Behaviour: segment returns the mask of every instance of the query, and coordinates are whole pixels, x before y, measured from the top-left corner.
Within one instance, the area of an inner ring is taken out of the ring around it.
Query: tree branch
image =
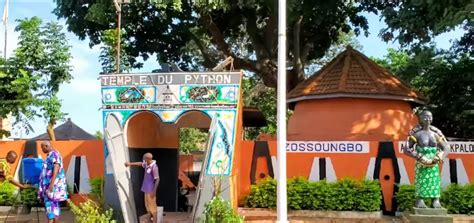
[[[300,37],[301,23],[303,18],[301,15],[294,25],[293,36],[294,41],[293,48],[294,46],[293,59],[293,69],[297,70],[301,69],[302,63],[301,59],[300,46]]]
[[[304,69],[304,66],[308,63],[307,59],[309,55],[310,49],[311,51],[314,46],[313,43],[308,43],[310,42],[306,43],[303,50],[301,54],[301,61]]]
[[[288,80],[288,85],[287,90],[290,90],[296,86],[300,81],[304,79],[304,67],[302,59],[301,48],[301,25],[303,18],[301,15],[294,25],[293,34],[294,41],[293,48],[294,46],[293,59],[293,68],[291,72],[289,72]]]
[[[257,19],[256,15],[254,11],[246,11],[246,12],[242,14],[246,17],[246,26],[247,32],[254,46],[256,55],[258,61],[262,59],[270,58],[269,52],[267,51],[265,46],[259,34],[259,30],[257,26]]]
[[[234,58],[234,65],[238,68],[244,69],[256,72],[258,71],[255,65],[255,62],[247,59],[243,59],[237,56],[232,52],[230,47],[225,41],[224,35],[222,33],[215,23],[212,20],[211,16],[207,13],[203,12],[200,17],[198,21],[204,26],[202,27],[207,27],[207,29],[212,38],[211,37],[211,42],[213,42],[217,47],[226,57],[230,56]]]
[[[194,41],[201,52],[202,55],[204,59],[203,65],[207,68],[212,68],[216,63],[212,58],[212,57],[208,52],[206,46],[205,48],[201,40],[192,32],[190,32],[191,39]]]
[[[266,60],[261,61],[257,64],[259,71],[259,75],[262,79],[264,84],[269,87],[277,89],[277,65],[274,63],[269,59],[264,59]]]
[[[276,50],[277,48],[275,42],[276,44],[277,31],[276,33],[277,27],[277,15],[278,17],[277,9],[273,3],[271,9],[270,7],[270,12],[269,17],[266,23],[266,26],[264,32],[265,37],[265,41],[264,43],[267,51],[269,52],[270,58],[276,57]]]

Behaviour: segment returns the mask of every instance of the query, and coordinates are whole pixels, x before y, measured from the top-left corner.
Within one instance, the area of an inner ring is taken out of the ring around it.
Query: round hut
[[[412,182],[414,161],[407,158],[400,153],[400,142],[405,141],[408,133],[417,121],[412,111],[413,107],[424,103],[426,99],[390,72],[377,64],[358,51],[349,47],[318,72],[300,84],[288,94],[288,100],[295,113],[290,117],[288,125],[288,140],[294,142],[289,145],[288,163],[298,165],[288,168],[288,176],[307,176],[311,180],[323,180],[333,181],[346,177],[357,179],[378,179],[381,185],[383,197],[382,208],[383,212],[393,214],[396,209],[392,204],[398,184],[404,184]],[[299,145],[306,145],[303,149]]]
[[[307,140],[356,140],[379,141],[391,141],[405,139],[406,135],[416,121],[412,113],[413,105],[424,103],[426,99],[386,69],[380,66],[355,49],[348,47],[348,48],[319,71],[293,89],[288,96],[288,102],[295,113],[290,117],[288,125],[288,140],[298,141]]]

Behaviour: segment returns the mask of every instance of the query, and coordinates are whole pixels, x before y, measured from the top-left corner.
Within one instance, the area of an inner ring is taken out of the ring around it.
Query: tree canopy
[[[434,118],[434,125],[440,128],[446,136],[470,139],[474,138],[474,95],[473,91],[474,81],[474,76],[472,72],[474,69],[474,61],[468,54],[458,53],[456,47],[448,51],[444,50],[438,50],[433,46],[428,47],[417,48],[407,51],[397,51],[390,48],[386,57],[382,59],[375,59],[380,65],[384,66],[408,82],[419,91],[429,98],[426,108],[432,111]]]
[[[221,1],[174,0],[172,1],[132,1],[122,6],[122,25],[124,32],[124,38],[127,43],[126,51],[132,64],[137,65],[136,58],[140,56],[146,59],[152,54],[156,54],[160,62],[175,62],[184,70],[203,68],[212,68],[220,60],[228,56],[233,56],[235,69],[243,69],[254,73],[259,76],[267,87],[276,87],[277,73],[277,1],[260,0],[244,1],[225,0]],[[288,70],[288,79],[290,89],[304,79],[307,66],[312,64],[314,60],[323,57],[331,45],[338,40],[341,34],[353,32],[357,35],[368,30],[367,19],[361,14],[365,12],[380,13],[388,25],[380,34],[385,41],[396,39],[405,45],[416,41],[428,43],[432,36],[448,31],[468,21],[473,4],[466,0],[449,1],[445,0],[436,2],[426,1],[363,1],[355,3],[340,0],[332,1],[289,0],[287,4]],[[57,6],[54,12],[61,18],[65,18],[69,29],[83,39],[89,37],[91,46],[101,43],[101,34],[105,31],[116,27],[115,9],[111,1],[95,0],[80,1],[74,0],[56,0]]]
[[[55,22],[43,23],[43,21],[37,17],[33,17],[29,19],[18,20],[19,23],[15,29],[19,34],[19,39],[18,46],[14,51],[13,56],[7,60],[1,60],[2,66],[0,73],[0,81],[2,87],[0,93],[0,118],[4,118],[11,113],[17,123],[28,132],[33,130],[30,125],[29,122],[38,117],[43,117],[48,124],[47,130],[52,140],[54,140],[54,133],[53,129],[56,122],[63,119],[66,114],[61,111],[61,102],[56,96],[62,83],[68,82],[72,79],[70,61],[71,56],[69,51],[70,49],[64,32],[62,26]]]
[[[256,0],[254,1],[222,1],[221,5],[214,7],[189,1],[177,1],[179,5],[161,5],[146,1],[136,1],[122,6],[122,25],[124,32],[124,38],[128,46],[125,50],[134,58],[141,56],[146,59],[152,54],[156,53],[160,62],[175,62],[184,70],[189,70],[194,63],[206,68],[213,68],[218,61],[228,56],[233,56],[235,69],[243,69],[257,74],[267,86],[276,87],[277,35],[277,1]],[[359,14],[364,8],[342,1],[288,1],[288,30],[289,74],[291,86],[295,85],[304,78],[304,68],[314,60],[323,57],[331,44],[338,40],[340,33],[357,33],[367,30],[367,20]],[[74,1],[57,1],[56,15],[66,19],[69,29],[81,38],[89,37],[92,45],[101,43],[101,35],[104,30],[113,29],[116,25],[115,7],[108,1],[92,0],[81,3]]]
[[[387,26],[380,33],[381,37],[386,41],[396,40],[402,45],[416,44],[417,45],[431,42],[435,36],[453,30],[457,27],[464,24],[464,30],[472,29],[472,11],[474,11],[474,2],[467,0],[440,0],[436,1],[430,0],[412,0],[408,1],[383,1],[383,3],[377,3],[376,9],[380,12]]]
[[[263,131],[272,133],[274,129],[274,106],[275,97],[273,88],[277,86],[277,1],[260,0],[242,1],[223,0],[219,1],[174,0],[168,1],[133,1],[129,4],[122,5],[122,12],[123,54],[131,67],[140,67],[137,58],[141,57],[146,60],[152,55],[156,55],[160,63],[176,63],[184,70],[202,70],[212,68],[222,59],[232,55],[234,59],[234,68],[246,70],[252,77],[245,82],[244,91],[247,100],[246,105],[259,107],[264,111],[269,125]],[[474,33],[473,23],[470,19],[474,4],[469,0],[414,1],[367,1],[351,2],[339,0],[333,1],[287,0],[287,22],[288,56],[287,62],[289,89],[291,89],[329,60],[338,52],[336,47],[343,47],[355,35],[368,34],[367,12],[376,14],[387,24],[378,34],[385,41],[398,41],[404,49],[414,49],[409,53],[403,54],[395,50],[389,51],[389,57],[379,61],[401,77],[431,98],[430,104],[443,108],[448,105],[435,100],[449,100],[434,92],[445,86],[440,80],[451,77],[448,73],[464,72],[463,67],[469,65],[469,60],[464,57],[449,60],[445,53],[444,60],[434,59],[439,55],[436,51],[420,50],[433,41],[433,37],[459,27],[465,30],[465,35],[454,43],[456,53],[473,56],[472,44]],[[56,0],[56,8],[54,12],[58,17],[66,19],[68,29],[84,40],[88,36],[91,45],[104,44],[102,59],[104,67],[113,65],[112,57],[106,57],[113,52],[112,30],[117,24],[115,8],[110,1],[96,0]],[[457,130],[452,129],[453,135],[464,135]],[[442,119],[443,115],[436,115]]]

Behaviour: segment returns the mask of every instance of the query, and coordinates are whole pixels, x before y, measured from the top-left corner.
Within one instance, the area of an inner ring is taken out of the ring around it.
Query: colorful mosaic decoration
[[[237,122],[237,112],[240,95],[241,72],[221,73],[163,74],[137,75],[109,75],[101,77],[102,91],[104,129],[107,125],[106,121],[108,116],[113,115],[121,125],[123,131],[128,121],[136,112],[147,111],[152,112],[164,123],[174,123],[188,111],[201,111],[211,118],[215,124],[209,130],[210,134],[209,147],[210,152],[207,166],[205,172],[207,176],[229,176],[231,169],[231,164],[235,141],[235,134]],[[110,174],[110,169],[105,171]],[[109,157],[107,149],[105,153]]]
[[[154,87],[137,87],[131,86],[133,87],[124,87],[102,88],[102,96],[104,104],[125,104],[132,103],[130,104],[143,103],[154,103],[156,98],[156,91]]]
[[[204,103],[221,104],[234,104],[237,102],[238,86],[222,86],[218,85],[216,86],[189,86],[181,87],[180,94],[180,99],[182,103],[199,103],[206,104]]]

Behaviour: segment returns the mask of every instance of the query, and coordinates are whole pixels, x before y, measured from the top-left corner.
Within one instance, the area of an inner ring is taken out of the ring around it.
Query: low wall
[[[412,184],[414,180],[415,161],[402,153],[400,149],[404,142],[396,141],[381,142],[373,141],[345,141],[337,142],[289,142],[287,149],[287,178],[302,176],[312,181],[322,180],[333,181],[346,177],[357,179],[379,179],[382,188],[383,198],[382,210],[389,213],[394,213],[397,207],[394,201],[394,195],[398,189],[397,184]],[[244,141],[239,149],[241,158],[235,167],[239,169],[238,198],[240,202],[249,191],[251,185],[268,176],[277,176],[276,141]],[[470,148],[474,146],[473,142],[450,142],[452,151],[441,167],[442,185],[446,186],[452,183],[466,184],[474,181],[474,152]]]
[[[55,141],[51,142],[53,147],[63,156],[64,167],[66,174],[68,185],[74,189],[73,194],[89,194],[91,189],[89,184],[89,180],[98,177],[104,177],[104,157],[103,142],[100,140],[89,140],[85,141],[75,140],[69,141]],[[12,150],[16,152],[19,156],[15,164],[11,166],[12,170],[15,174],[15,178],[19,180],[22,169],[20,161],[24,153],[26,145],[26,141],[0,141],[0,157],[5,157],[8,151]],[[44,159],[46,155],[41,151],[40,142],[36,142],[35,146],[39,157]],[[79,196],[71,196],[73,200]]]

